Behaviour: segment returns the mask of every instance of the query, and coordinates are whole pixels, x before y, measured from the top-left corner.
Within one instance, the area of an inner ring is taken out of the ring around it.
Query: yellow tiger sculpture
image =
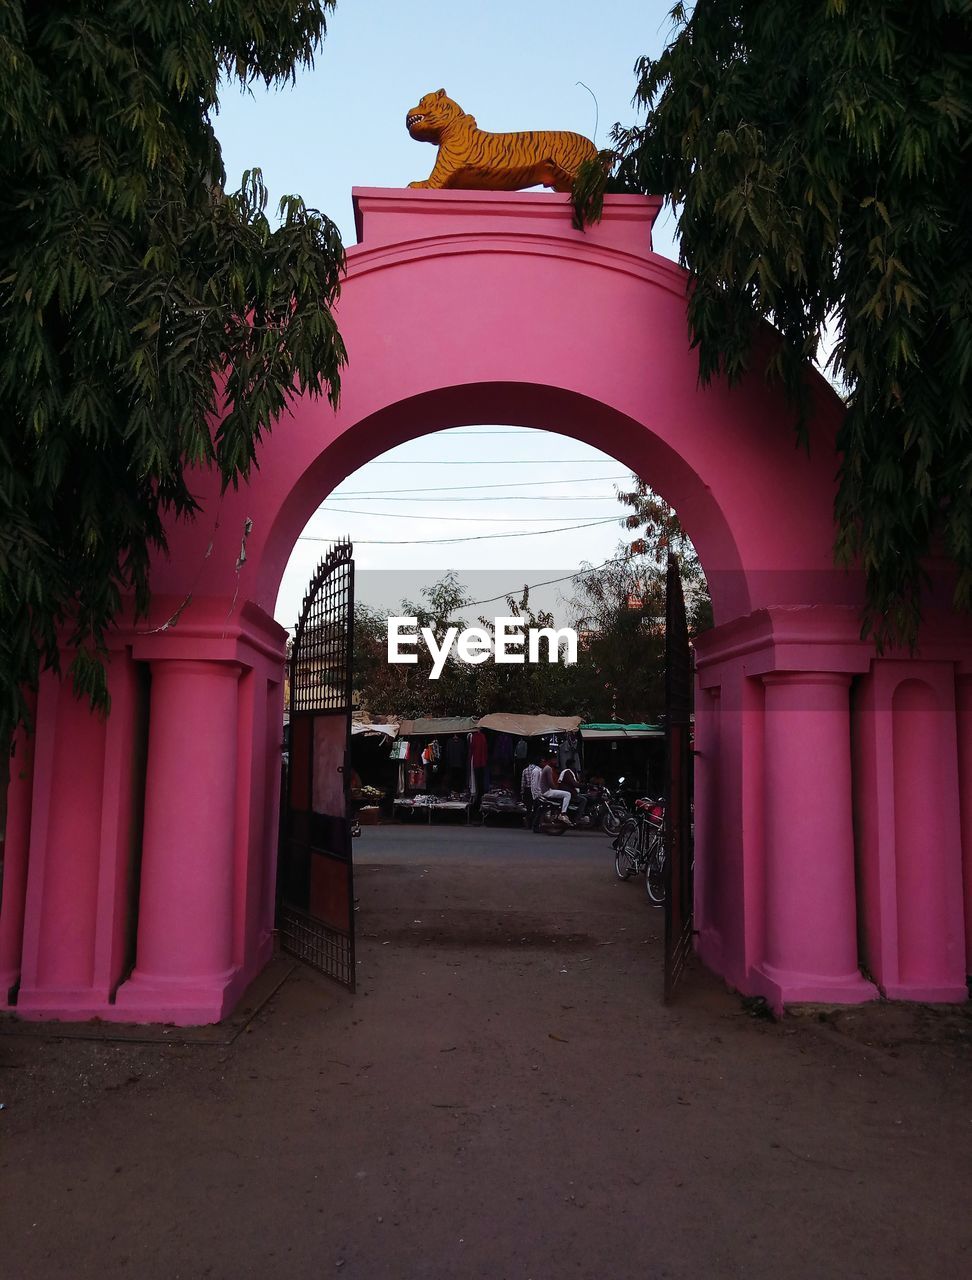
[[[406,115],[406,128],[413,139],[437,144],[439,149],[429,179],[409,183],[410,188],[501,190],[509,191],[540,185],[568,193],[581,162],[597,156],[595,144],[579,134],[563,131],[538,131],[491,133],[479,129],[474,119],[440,89],[423,97]]]

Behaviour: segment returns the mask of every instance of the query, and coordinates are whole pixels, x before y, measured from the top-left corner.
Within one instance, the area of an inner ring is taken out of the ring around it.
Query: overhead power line
[[[527,482],[506,482],[490,484],[448,485],[450,492],[487,489],[536,487],[560,484],[568,484],[572,485],[620,480],[631,481],[631,473],[619,476],[581,477],[576,479],[552,478]],[[389,489],[361,491],[342,491],[335,489],[330,496],[342,499],[346,497],[378,497],[391,494],[442,493],[443,484],[424,488]]]
[[[370,466],[428,466],[432,465],[469,466],[473,465],[492,466],[527,465],[539,466],[581,465],[590,466],[592,463],[602,461],[598,458],[570,459],[546,458],[528,459],[386,459],[375,459],[365,465]]]
[[[368,511],[335,507],[326,507],[322,514],[355,514],[375,518],[440,521],[445,522],[470,522],[474,523],[524,521],[544,523],[558,516],[527,517],[517,514],[506,517],[470,516],[422,515],[415,513]],[[580,521],[588,521],[597,522],[594,517],[600,513],[590,513],[574,517],[565,514],[562,518]],[[613,518],[621,520],[625,517],[620,514]]]
[[[470,602],[459,607],[466,609],[505,600],[510,597],[515,597],[523,592],[524,588],[529,592],[545,586],[557,584],[566,581],[572,581],[610,566],[625,563],[626,557],[607,560],[601,564],[578,570],[571,574],[533,584],[524,584],[516,588],[493,597]]]
[[[522,501],[535,502],[568,502],[574,499],[617,503],[617,494],[593,494],[578,495],[572,494],[509,494],[478,496],[468,495],[456,496],[423,496],[419,497],[358,495],[359,498],[392,503],[411,503],[424,506],[430,503],[449,503],[465,505],[469,503]],[[318,510],[322,512],[336,509],[326,506],[332,499],[343,500],[344,495],[334,493]],[[379,514],[373,511],[368,514]]]
[[[389,545],[398,546],[411,545],[448,544],[518,537],[532,537],[561,532],[571,532],[578,529],[617,522],[618,517],[613,516],[579,525],[564,526],[541,530],[520,530],[503,533],[465,536],[453,538],[431,539],[395,539],[381,540],[355,539],[355,545]],[[334,536],[328,537],[301,535],[299,540],[321,543],[335,541]]]

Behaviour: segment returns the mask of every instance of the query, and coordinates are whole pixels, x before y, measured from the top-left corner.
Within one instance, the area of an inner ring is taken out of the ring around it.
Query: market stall
[[[488,758],[480,809],[484,823],[490,815],[524,817],[527,811],[520,798],[520,778],[527,763],[547,755],[553,756],[561,769],[568,764],[580,772],[580,752],[578,736],[580,717],[534,714],[494,713],[480,718],[479,728],[488,738]]]
[[[664,730],[660,725],[644,723],[585,723],[580,726],[584,775],[587,780],[602,781],[613,789],[617,788],[619,778],[624,777],[623,792],[630,797],[659,794],[663,788],[664,758]]]
[[[352,717],[350,751],[351,773],[351,798],[361,822],[376,822],[383,811],[386,817],[391,815],[397,780],[397,763],[392,759],[399,726],[397,721],[374,721],[366,714],[359,713]]]
[[[468,821],[475,794],[475,766],[477,721],[471,717],[426,717],[400,721],[397,749],[394,753],[398,772],[394,809],[397,815],[412,817],[422,813],[430,823],[434,812],[460,813]]]

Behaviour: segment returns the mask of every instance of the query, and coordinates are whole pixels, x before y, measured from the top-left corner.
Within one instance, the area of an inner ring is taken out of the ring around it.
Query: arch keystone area
[[[809,452],[795,448],[791,409],[761,377],[700,388],[685,321],[686,274],[651,250],[659,198],[608,196],[602,222],[582,233],[573,229],[568,197],[556,194],[360,189],[353,194],[359,244],[351,249],[337,319],[350,355],[339,408],[303,398],[273,427],[249,484],[221,496],[215,475],[195,474],[201,516],[169,530],[170,555],[154,564],[152,614],[136,627],[121,624],[113,638],[109,676],[114,708],[107,722],[87,714],[49,673],[40,684],[34,742],[17,744],[0,915],[0,1001],[22,1016],[200,1023],[224,1017],[271,954],[285,631],[271,618],[281,577],[298,535],[327,494],[351,472],[394,445],[444,427],[490,422],[545,428],[597,446],[643,477],[676,508],[706,568],[717,625],[696,644],[696,912],[699,953],[732,986],[781,1006],[796,1000],[859,1001],[878,993],[951,1000],[965,998],[966,941],[972,934],[972,857],[967,780],[972,759],[972,643],[967,622],[944,609],[930,611],[918,655],[879,655],[859,636],[862,578],[832,567],[835,440],[843,406],[821,377],[812,377]],[[903,811],[911,723],[935,750],[937,820],[934,848]],[[922,681],[922,700],[893,700],[906,679]]]

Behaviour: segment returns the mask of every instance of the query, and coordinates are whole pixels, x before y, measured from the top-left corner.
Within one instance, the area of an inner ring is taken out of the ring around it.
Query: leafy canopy
[[[335,225],[293,195],[281,200],[279,226],[271,226],[259,170],[248,172],[239,191],[229,195],[213,123],[220,81],[283,83],[313,61],[335,0],[184,0],[160,5],[135,0],[9,0],[0,7],[0,556],[0,732],[6,733],[23,715],[22,689],[36,684],[41,664],[57,666],[60,645],[77,650],[72,669],[77,690],[105,702],[103,654],[107,630],[129,592],[146,608],[150,552],[165,547],[163,521],[195,511],[188,468],[215,464],[227,486],[250,473],[261,436],[296,393],[337,397],[344,350],[329,308],[337,296],[344,255]]]
[[[604,188],[664,193],[677,210],[683,263],[694,275],[687,308],[704,382],[720,372],[736,380],[752,361],[757,321],[766,317],[783,337],[770,362],[802,409],[806,364],[816,356],[825,322],[837,333],[830,365],[847,389],[847,410],[838,440],[837,557],[867,571],[868,607],[865,626],[880,642],[917,637],[924,556],[944,551],[958,568],[954,599],[960,609],[972,606],[972,4],[963,0],[699,0],[689,16],[686,5],[675,5],[673,39],[659,59],[639,60],[636,101],[649,110],[645,124],[613,131],[614,150],[584,174],[575,195],[579,218],[595,216]]]

